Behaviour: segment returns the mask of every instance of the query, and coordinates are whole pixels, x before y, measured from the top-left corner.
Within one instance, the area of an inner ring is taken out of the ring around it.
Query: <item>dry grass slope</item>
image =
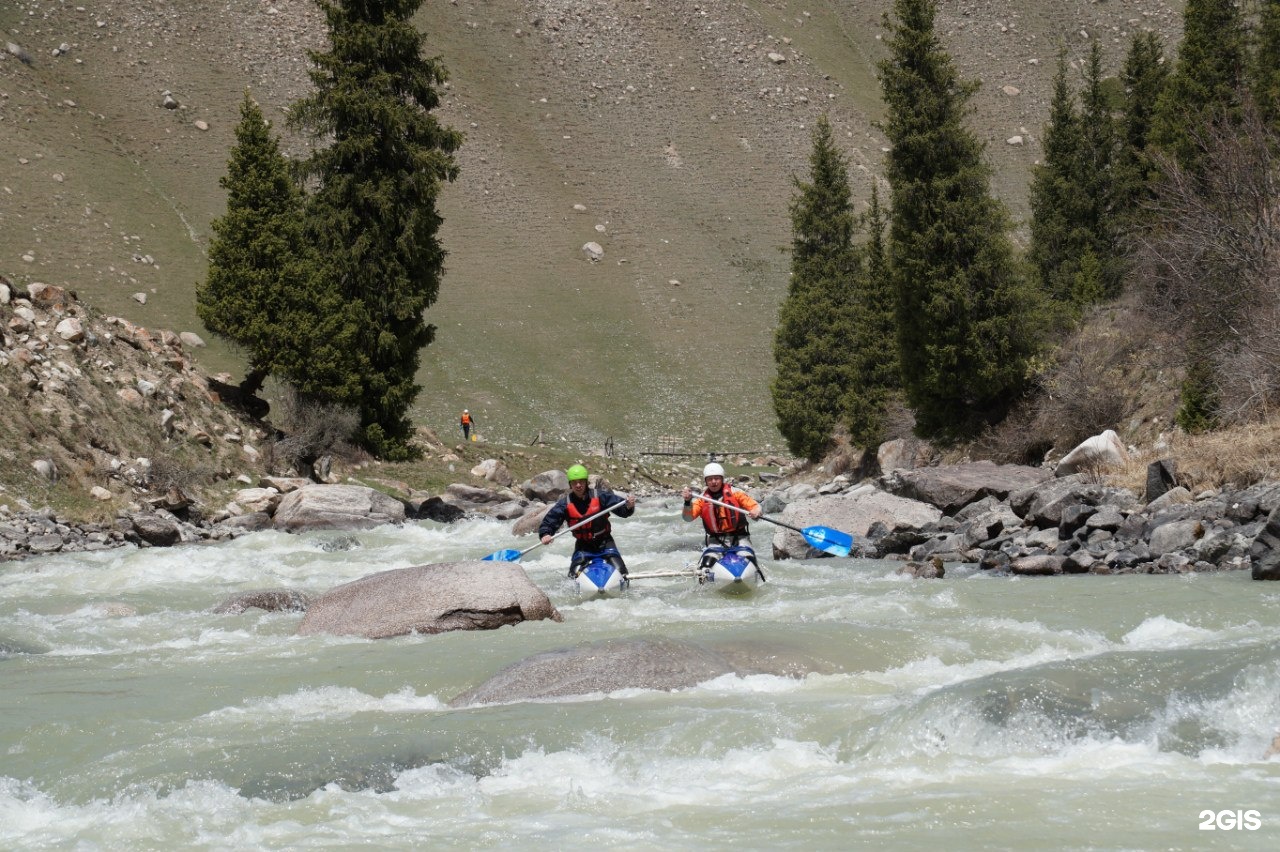
[[[811,122],[828,110],[852,165],[856,196],[864,200],[881,166],[882,138],[872,124],[881,111],[875,73],[884,0],[673,0],[620,3],[603,0],[460,0],[425,3],[418,19],[452,74],[442,115],[467,134],[460,179],[442,197],[449,271],[431,318],[441,331],[423,361],[417,420],[443,432],[466,405],[493,439],[519,442],[543,428],[550,439],[597,440],[612,434],[625,449],[651,448],[659,435],[679,435],[691,448],[756,449],[779,444],[768,402],[772,329],[786,285],[791,179],[806,170]],[[148,326],[200,331],[193,309],[194,284],[203,277],[210,220],[222,212],[221,177],[242,91],[248,87],[274,118],[306,87],[304,50],[322,43],[321,20],[309,0],[117,0],[71,5],[55,0],[13,0],[0,6],[0,26],[34,61],[0,60],[0,270],[21,285],[37,280],[76,288],[90,304]],[[1020,219],[1059,44],[1076,57],[1100,40],[1114,69],[1130,33],[1145,26],[1175,36],[1182,3],[1159,0],[969,0],[940,4],[940,34],[966,75],[983,80],[973,119],[995,169],[994,188]],[[237,370],[236,354],[214,346],[200,357],[206,370]],[[580,250],[589,239],[604,246],[604,258],[593,264]],[[173,91],[183,109],[160,108],[164,90]]]

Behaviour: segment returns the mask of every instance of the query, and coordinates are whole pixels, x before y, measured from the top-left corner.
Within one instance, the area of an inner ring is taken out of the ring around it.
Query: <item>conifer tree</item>
[[[1151,142],[1175,159],[1182,168],[1197,172],[1200,166],[1200,148],[1193,139],[1206,125],[1222,121],[1233,122],[1239,120],[1240,94],[1246,57],[1244,24],[1236,0],[1187,0],[1184,12],[1184,35],[1178,51],[1178,59],[1158,102],[1151,132]]]
[[[1061,305],[1073,305],[1073,284],[1087,235],[1086,229],[1089,216],[1089,197],[1080,183],[1086,160],[1085,130],[1068,81],[1068,64],[1065,53],[1060,53],[1054,80],[1049,117],[1043,133],[1044,155],[1042,162],[1033,167],[1030,191],[1031,221],[1028,257],[1038,273],[1042,290]]]
[[[1024,386],[1028,359],[1036,347],[1036,312],[1032,292],[1013,254],[1006,209],[989,194],[990,169],[982,162],[983,147],[963,123],[975,85],[962,81],[935,34],[935,0],[894,0],[892,18],[887,20],[889,57],[879,65],[887,116],[883,128],[891,144],[886,173],[892,188],[889,258],[894,287],[902,383],[920,435],[945,441],[968,438],[1006,412]]]
[[[226,176],[219,183],[227,192],[227,212],[213,223],[207,278],[196,294],[196,311],[208,330],[242,348],[249,366],[241,390],[249,396],[257,392],[266,376],[278,369],[290,336],[282,325],[286,292],[304,285],[308,272],[302,247],[302,195],[290,175],[289,166],[258,105],[246,91]]]
[[[291,120],[321,142],[304,166],[304,173],[317,182],[306,211],[308,236],[324,259],[318,289],[338,294],[343,302],[344,328],[353,326],[359,336],[346,354],[346,373],[328,387],[317,388],[320,400],[355,405],[361,414],[362,442],[373,453],[392,460],[411,456],[409,408],[420,389],[415,380],[421,349],[432,341],[435,329],[423,317],[437,297],[445,253],[436,235],[442,222],[435,205],[442,183],[457,176],[453,153],[461,142],[460,134],[440,124],[431,112],[439,106],[438,88],[447,78],[440,61],[423,57],[425,38],[410,21],[423,0],[319,0],[329,29],[329,50],[311,52],[313,94],[295,104]]]
[[[880,204],[878,188],[873,181],[870,208],[866,217],[867,242],[860,250],[860,274],[855,277],[855,313],[856,321],[853,354],[853,379],[842,404],[842,418],[852,443],[863,448],[873,448],[884,440],[884,419],[887,406],[901,385],[897,354],[894,292],[889,273],[885,242],[886,216]]]
[[[830,446],[845,394],[853,381],[853,352],[856,318],[854,312],[854,279],[858,272],[854,243],[855,222],[845,159],[835,145],[828,118],[821,115],[812,133],[809,181],[795,179],[796,193],[789,206],[792,225],[791,277],[775,333],[774,354],[778,372],[770,388],[780,430],[792,453],[816,462]]]
[[[1085,65],[1085,76],[1081,99],[1084,139],[1084,160],[1081,181],[1088,200],[1088,243],[1082,254],[1081,269],[1077,271],[1073,302],[1083,307],[1104,298],[1115,298],[1119,293],[1123,270],[1123,251],[1120,245],[1120,229],[1117,196],[1119,190],[1117,169],[1119,138],[1111,104],[1105,90],[1101,47],[1094,41]]]
[[[1251,86],[1255,103],[1264,122],[1275,131],[1280,132],[1280,0],[1264,0],[1258,23],[1256,44],[1251,66]]]
[[[1121,131],[1122,142],[1117,161],[1116,202],[1118,219],[1127,225],[1140,213],[1140,205],[1151,197],[1151,182],[1156,172],[1147,154],[1155,110],[1167,82],[1168,69],[1163,60],[1163,48],[1159,38],[1154,32],[1134,33],[1122,75],[1124,86],[1124,112]]]

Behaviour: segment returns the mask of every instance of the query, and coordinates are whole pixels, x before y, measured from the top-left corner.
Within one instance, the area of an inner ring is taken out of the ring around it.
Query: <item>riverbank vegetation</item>
[[[1175,421],[1185,435],[1264,423],[1280,398],[1280,353],[1275,330],[1280,312],[1280,159],[1280,114],[1273,57],[1280,51],[1280,3],[1264,3],[1251,16],[1227,0],[1190,0],[1184,10],[1184,38],[1173,58],[1150,32],[1134,33],[1119,77],[1105,77],[1103,49],[1096,42],[1079,65],[1060,55],[1044,139],[1044,159],[1032,170],[1030,240],[1024,252],[1014,248],[1007,211],[991,193],[981,145],[965,122],[976,83],[961,79],[934,24],[934,0],[896,0],[887,21],[889,57],[879,66],[889,146],[884,176],[892,191],[884,266],[843,260],[879,249],[875,230],[856,245],[830,237],[832,223],[855,221],[846,172],[822,122],[814,132],[809,179],[799,182],[793,206],[793,274],[776,341],[775,410],[792,452],[816,461],[842,437],[871,451],[883,437],[903,437],[904,426],[939,445],[987,452],[1001,460],[1035,463],[1099,431],[1144,418],[1169,431],[1173,424],[1141,410],[1153,371],[1179,375]],[[890,327],[862,345],[827,345],[806,362],[797,360],[796,315],[818,315],[825,321],[809,338],[852,339],[861,318],[885,306],[868,301],[886,292],[893,308]],[[1220,461],[1190,464],[1208,481],[1250,476],[1250,465]],[[897,371],[888,377],[858,370],[870,350],[893,354]],[[814,412],[802,429],[792,403],[777,389],[798,386]],[[840,390],[792,374],[844,376]],[[807,272],[813,267],[810,245],[825,253],[823,275]],[[1191,456],[1212,445],[1178,436]],[[870,426],[865,400],[876,399]]]

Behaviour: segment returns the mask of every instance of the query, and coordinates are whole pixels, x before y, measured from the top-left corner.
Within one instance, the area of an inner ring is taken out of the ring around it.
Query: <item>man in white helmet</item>
[[[681,493],[684,503],[682,516],[687,522],[698,518],[702,520],[706,534],[705,546],[714,544],[732,548],[742,543],[749,543],[749,528],[747,517],[758,519],[762,513],[761,507],[748,493],[734,489],[725,483],[725,471],[719,463],[711,462],[704,467],[703,475],[706,488],[701,494],[720,502],[739,507],[742,511],[736,511],[693,496],[692,489],[685,485]]]

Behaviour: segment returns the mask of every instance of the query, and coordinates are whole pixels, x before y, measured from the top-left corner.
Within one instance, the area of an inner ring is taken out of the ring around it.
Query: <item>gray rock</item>
[[[1192,546],[1204,533],[1204,527],[1199,520],[1189,519],[1163,524],[1152,530],[1149,541],[1149,546],[1152,553],[1156,555],[1166,554]]]
[[[1085,523],[1086,528],[1092,530],[1103,530],[1113,532],[1117,530],[1124,521],[1124,515],[1118,510],[1111,506],[1100,506],[1098,511],[1088,517]]]
[[[526,497],[549,503],[553,503],[566,494],[568,490],[567,476],[563,470],[554,469],[542,472],[523,483],[520,488]]]
[[[1039,485],[1051,477],[1047,470],[1019,465],[997,465],[987,460],[968,464],[948,465],[912,470],[898,470],[881,478],[882,487],[892,494],[933,505],[948,515],[953,515],[968,505],[992,494],[1002,499],[1012,493]]]
[[[214,529],[215,533],[220,532],[228,533],[233,536],[272,528],[272,516],[264,512],[254,512],[225,519],[215,524]]]
[[[1115,431],[1109,429],[1087,439],[1074,448],[1063,457],[1055,469],[1055,475],[1060,477],[1082,472],[1090,472],[1122,466],[1128,461],[1127,451]]]
[[[1019,575],[1036,576],[1046,576],[1062,574],[1064,570],[1065,557],[1053,555],[1023,556],[1010,561],[1009,569],[1011,573]]]
[[[536,531],[545,515],[551,509],[551,504],[538,505],[528,509],[516,522],[512,528],[512,535],[517,536],[527,535]]]
[[[491,489],[479,488],[459,483],[455,483],[446,487],[444,497],[450,502],[477,505],[506,502],[515,496],[512,492],[505,490],[500,491]]]
[[[945,564],[943,558],[939,556],[934,556],[928,562],[909,561],[895,571],[896,574],[910,576],[917,579],[942,579],[945,575]]]
[[[462,508],[452,505],[439,496],[432,496],[417,504],[414,511],[414,517],[418,519],[429,520],[445,523],[452,523],[466,516],[466,512]]]
[[[130,517],[131,527],[141,540],[153,546],[162,547],[172,546],[182,540],[182,532],[179,522],[167,513],[156,512],[136,514]]]
[[[274,514],[273,524],[276,529],[293,532],[311,529],[365,529],[389,523],[402,523],[405,519],[404,503],[366,486],[313,484],[284,495],[281,499]]]
[[[476,687],[461,694],[449,702],[454,707],[487,703],[506,702],[631,689],[675,690],[688,687],[739,670],[732,659],[721,653],[695,644],[663,639],[638,638],[608,641],[579,648],[561,649],[538,654],[507,667]]]
[[[1256,536],[1250,546],[1248,554],[1251,562],[1252,579],[1257,580],[1280,580],[1280,507],[1271,512],[1264,527]]]
[[[561,622],[562,616],[517,563],[468,561],[426,565],[381,572],[334,588],[312,602],[298,632],[303,635],[326,633],[381,638],[417,633],[431,634],[455,630],[492,629],[528,620],[551,619]]]
[[[280,611],[299,612],[305,611],[308,607],[309,597],[306,593],[299,590],[283,588],[255,590],[230,595],[212,611],[217,614],[240,614],[251,608],[274,612]]]
[[[1184,487],[1176,486],[1148,503],[1146,509],[1147,513],[1154,513],[1174,505],[1191,502],[1193,498],[1190,492]]]
[[[1172,459],[1162,459],[1149,463],[1147,471],[1145,494],[1145,502],[1149,503],[1165,493],[1177,484],[1176,465]]]
[[[932,506],[890,494],[871,488],[789,503],[779,520],[800,528],[816,525],[827,526],[857,537],[865,537],[871,525],[878,521],[888,525],[904,524],[919,527],[939,520],[942,514]],[[772,539],[774,559],[805,558],[818,555],[799,533],[778,526]]]

